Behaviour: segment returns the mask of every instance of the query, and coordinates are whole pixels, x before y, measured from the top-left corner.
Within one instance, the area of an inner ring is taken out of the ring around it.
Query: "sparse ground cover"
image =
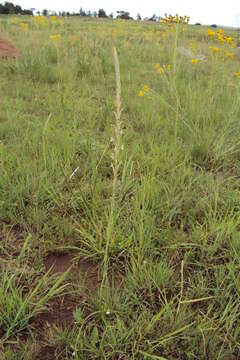
[[[1,36],[10,39],[21,53],[19,58],[0,61],[1,86],[0,129],[0,268],[0,360],[68,359],[240,359],[240,353],[240,140],[240,71],[237,32],[186,25],[155,24],[135,22],[48,18],[4,18],[0,19]],[[116,94],[117,88],[113,46],[117,49],[121,75],[121,115],[117,109]]]

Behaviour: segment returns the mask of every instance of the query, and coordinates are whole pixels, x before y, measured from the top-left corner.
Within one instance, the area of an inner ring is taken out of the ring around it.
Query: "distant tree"
[[[118,13],[117,18],[119,19],[132,20],[133,18],[131,17],[129,12],[121,11],[117,11],[117,15]]]
[[[8,9],[8,13],[11,14],[15,14],[16,12],[15,11],[15,7],[13,3],[9,2],[5,2],[5,5]]]
[[[112,12],[109,16],[109,18],[112,18],[113,20],[114,16]]]
[[[104,9],[99,9],[98,13],[98,17],[101,18],[107,18],[107,15]]]
[[[201,23],[198,22],[194,25],[201,26]]]
[[[216,28],[217,28],[217,25],[216,24],[212,24],[211,27]]]
[[[0,14],[21,14],[32,15],[32,10],[24,10],[18,5],[15,6],[13,3],[9,2],[5,2],[4,4],[0,4]]]
[[[142,20],[142,18],[140,14],[138,12],[137,16],[137,20],[140,21]]]
[[[88,17],[92,17],[92,14],[90,10],[89,9],[86,13],[87,18]]]
[[[15,7],[15,12],[13,13],[17,14],[21,14],[23,10],[22,10],[21,6],[17,5]]]
[[[79,15],[83,17],[86,17],[87,15],[85,11],[84,12],[83,8],[80,8],[80,10]]]
[[[92,14],[93,16],[94,17],[96,18],[98,15],[99,14],[95,11],[94,10]]]
[[[23,12],[20,14],[24,15],[28,15],[32,16],[33,14],[33,12],[34,11],[25,9],[21,11]]]
[[[42,15],[44,16],[48,16],[48,11],[49,10],[45,9],[42,11]]]
[[[158,19],[158,18],[154,13],[152,16],[152,17],[149,18],[149,21],[154,21],[155,23]]]

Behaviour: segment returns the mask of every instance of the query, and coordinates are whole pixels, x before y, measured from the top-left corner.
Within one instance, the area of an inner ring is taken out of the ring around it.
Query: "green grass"
[[[240,355],[240,232],[240,192],[240,145],[239,136],[240,80],[235,74],[240,70],[237,51],[228,44],[218,45],[217,40],[208,38],[207,28],[194,26],[172,26],[133,22],[72,19],[39,21],[34,25],[30,18],[20,18],[30,25],[28,32],[20,28],[20,19],[0,18],[0,28],[4,36],[12,40],[23,54],[16,60],[1,61],[0,154],[0,218],[1,222],[0,241],[0,359],[45,359],[47,352],[57,359],[238,359]],[[82,273],[75,268],[55,278],[44,266],[47,254],[73,253],[76,261],[86,259],[100,276],[90,287],[90,276],[83,281]],[[72,311],[73,320],[70,325],[45,324],[41,330],[37,321],[39,314],[49,312],[55,300],[66,298],[74,304]],[[121,76],[121,114],[116,97],[114,46],[117,50]],[[192,48],[193,58],[202,53],[207,59],[191,65],[191,59],[178,52],[179,47]],[[155,64],[172,66],[160,75]],[[219,46],[222,51],[212,54],[209,45]],[[233,59],[227,59],[225,52],[237,52]],[[50,35],[61,34],[61,40],[52,41]],[[237,43],[237,32],[231,31],[232,35]],[[143,96],[137,96],[144,87]]]

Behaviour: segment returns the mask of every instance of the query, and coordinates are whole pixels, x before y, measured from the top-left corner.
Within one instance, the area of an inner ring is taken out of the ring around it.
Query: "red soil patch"
[[[51,272],[55,274],[59,274],[64,272],[68,270],[71,266],[73,267],[77,266],[73,264],[74,257],[75,256],[70,253],[68,254],[58,254],[52,253],[47,256],[44,261],[44,264],[47,271],[51,269]]]
[[[55,354],[55,349],[53,347],[49,346],[44,346],[40,351],[40,353],[38,353],[38,360],[52,360],[56,359]]]
[[[100,283],[100,278],[99,278],[96,264],[84,259],[79,259],[75,260],[76,255],[70,253],[66,254],[60,254],[54,253],[48,255],[45,259],[44,263],[47,271],[51,269],[52,274],[60,274],[66,271],[70,268],[72,269],[69,272],[69,276],[74,275],[81,279],[84,285],[86,292],[94,292],[98,287]]]
[[[21,54],[19,52],[10,41],[1,37],[0,38],[0,57],[5,58],[12,58],[17,57]]]
[[[50,308],[48,312],[44,312],[36,316],[34,320],[34,323],[37,329],[38,329],[42,332],[43,329],[51,328],[54,325],[61,328],[70,327],[73,323],[74,319],[73,316],[73,312],[78,305],[76,301],[72,299],[67,296],[65,296],[56,299],[50,304]]]
[[[75,255],[70,253],[66,254],[62,254],[52,253],[47,256],[44,261],[45,268],[53,275],[59,275],[69,269],[68,278],[75,277],[76,279],[83,280],[83,287],[78,296],[73,298],[71,295],[65,295],[55,299],[48,304],[49,305],[48,310],[37,315],[33,320],[34,327],[36,328],[39,337],[40,349],[37,359],[42,360],[51,360],[55,359],[55,347],[43,343],[48,339],[43,338],[45,333],[46,335],[48,329],[56,327],[64,329],[65,328],[69,328],[73,325],[74,321],[73,313],[75,309],[82,306],[86,301],[88,297],[85,295],[89,292],[91,295],[98,287],[100,281],[98,275],[97,266],[91,262],[83,259],[75,260]]]
[[[72,277],[78,281],[80,281],[81,286],[79,292],[79,294],[77,298],[70,295],[60,296],[49,303],[49,309],[37,315],[33,321],[36,328],[42,332],[42,328],[50,328],[55,325],[62,328],[71,327],[74,321],[73,312],[77,307],[81,307],[88,297],[88,293],[91,294],[98,288],[100,280],[98,278],[98,274],[96,265],[86,260],[75,261],[74,258],[75,258],[74,254],[53,254],[55,253],[47,255],[44,262],[46,271],[50,271],[52,275],[56,274],[58,276],[65,272],[69,269],[68,280]]]

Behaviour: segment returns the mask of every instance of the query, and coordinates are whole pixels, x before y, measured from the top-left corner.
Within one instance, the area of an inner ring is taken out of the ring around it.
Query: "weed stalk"
[[[113,173],[112,190],[111,198],[110,203],[110,209],[107,228],[106,231],[106,243],[104,256],[103,275],[101,290],[106,282],[107,278],[108,267],[108,263],[109,247],[114,244],[112,237],[114,229],[115,219],[116,198],[117,182],[119,173],[119,169],[121,164],[120,158],[121,142],[121,133],[122,133],[120,120],[121,116],[121,87],[120,72],[119,61],[116,49],[114,47],[113,51],[115,67],[116,83],[116,110],[114,113],[115,117],[114,136],[114,140],[113,161],[111,165]]]

